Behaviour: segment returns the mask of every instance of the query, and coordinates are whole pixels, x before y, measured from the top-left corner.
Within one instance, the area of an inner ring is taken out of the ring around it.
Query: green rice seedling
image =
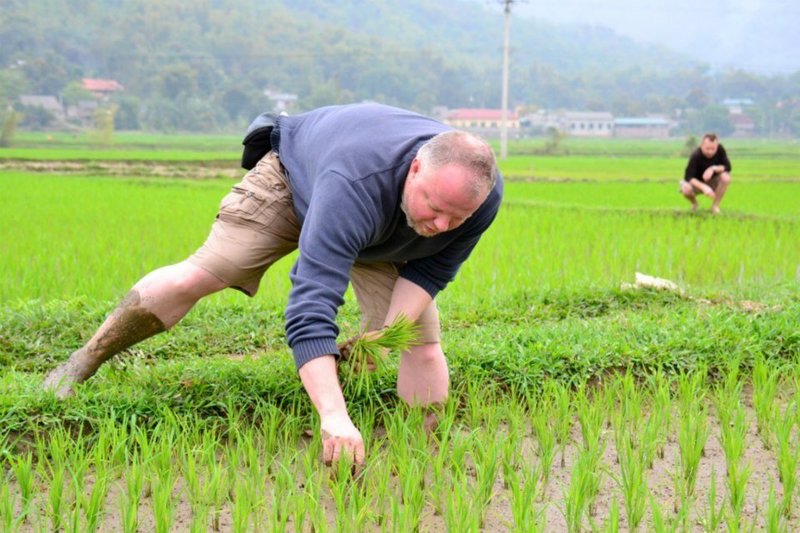
[[[533,504],[537,497],[537,481],[539,475],[537,469],[519,471],[515,470],[509,470],[506,474],[507,487],[510,493],[509,503],[513,521],[513,530],[521,532],[524,531],[529,531],[528,527],[532,524],[536,524],[537,520],[537,514]]]
[[[391,501],[396,499],[390,486],[392,479],[391,473],[392,471],[390,463],[387,459],[385,451],[382,450],[376,454],[373,454],[364,473],[364,480],[369,480],[369,487],[366,489],[370,491],[373,503],[372,515],[375,525],[383,530],[387,524],[387,520],[391,514]],[[431,492],[431,499],[435,511],[436,499],[436,495]],[[436,487],[437,480],[433,479],[430,487]]]
[[[352,461],[349,456],[342,456],[337,463],[336,468],[329,477],[328,486],[336,508],[336,515],[335,522],[338,531],[362,531],[370,515],[369,506],[370,501],[364,490],[366,484],[360,483],[358,479],[353,479],[352,473],[353,469]]]
[[[468,476],[460,468],[456,468],[449,480],[449,487],[446,492],[443,518],[445,525],[447,531],[472,532],[476,532],[480,530],[479,518],[476,513],[473,504]]]
[[[198,462],[198,451],[185,439],[179,447],[179,456],[181,460],[181,474],[184,481],[184,486],[192,513],[193,517],[197,516],[200,508],[206,505],[204,492],[201,487],[200,466]]]
[[[9,486],[10,484],[10,475],[4,474],[0,486],[0,528],[4,531],[10,532],[15,530],[15,506],[16,498],[11,494]]]
[[[105,512],[105,503],[108,492],[109,473],[105,466],[95,466],[94,481],[88,495],[83,497],[81,501],[81,505],[86,521],[86,531],[97,531],[103,519]]]
[[[608,517],[606,521],[604,526],[603,531],[609,533],[619,533],[619,524],[620,516],[618,500],[615,496],[611,505]],[[635,528],[631,528],[631,532],[635,530]]]
[[[289,466],[294,462],[290,457],[286,456],[275,462],[275,477],[271,489],[271,519],[272,529],[279,528],[285,528],[291,513],[290,512],[291,496],[294,491],[295,475]],[[256,494],[252,494],[251,500],[255,503]]]
[[[230,502],[232,518],[232,523],[234,531],[249,531],[251,519],[255,505],[255,496],[252,491],[252,485],[241,475],[237,475],[234,484],[234,495]],[[270,522],[270,531],[284,531],[286,527],[286,521],[289,516],[283,516],[282,522],[274,520]],[[280,508],[281,502],[281,498],[288,500],[289,495],[284,495],[280,496],[275,493],[273,504],[270,508],[280,517],[280,511],[274,511]]]
[[[419,531],[422,515],[426,503],[425,496],[425,491],[420,489],[424,479],[426,462],[422,461],[413,461],[408,467],[403,469],[403,474],[399,477],[402,503],[402,512],[399,513],[399,521],[394,520],[395,513],[393,511],[393,522],[395,531],[407,531],[412,532]],[[398,498],[393,498],[391,502],[394,507],[398,506]]]
[[[581,429],[583,442],[583,449],[586,450],[593,448],[599,442],[603,440],[602,435],[603,426],[607,409],[606,400],[607,396],[601,393],[593,399],[589,398],[583,386],[576,394],[574,399],[577,415]]]
[[[144,485],[144,469],[137,454],[133,457],[124,474],[125,478],[126,490],[119,502],[122,528],[125,533],[135,533],[138,529],[138,512]]]
[[[564,495],[564,506],[561,511],[567,521],[567,530],[571,533],[577,533],[584,530],[584,518],[589,516],[589,510],[593,488],[596,483],[595,478],[596,473],[592,470],[596,463],[591,452],[583,449],[580,453],[576,462],[573,466],[569,486]]]
[[[573,414],[569,391],[567,388],[555,381],[549,381],[545,383],[543,395],[545,399],[545,405],[553,406],[554,412],[550,411],[552,418],[551,426],[558,448],[561,453],[561,458],[560,463],[562,468],[565,467],[565,450],[569,441],[569,437],[572,425],[572,418]]]
[[[205,496],[205,501],[211,506],[211,512],[212,526],[214,531],[220,531],[220,518],[223,506],[229,493],[228,487],[229,483],[227,468],[217,462],[215,450],[213,449],[206,449],[206,476],[204,484]]]
[[[788,533],[789,530],[787,525],[784,520],[783,505],[778,502],[774,487],[771,481],[770,485],[770,489],[765,511],[764,524],[764,530],[770,533]]]
[[[717,387],[714,397],[714,402],[719,420],[720,432],[720,442],[725,454],[727,472],[726,483],[728,494],[729,511],[726,515],[726,520],[731,531],[736,530],[742,525],[740,520],[745,499],[747,484],[751,471],[750,466],[741,464],[745,448],[746,437],[748,426],[745,410],[740,400],[742,387],[741,382],[738,378],[738,362],[733,362],[721,386]]]
[[[699,463],[704,451],[710,431],[707,421],[707,409],[704,403],[704,391],[702,384],[704,377],[704,372],[697,372],[690,375],[682,375],[678,381],[680,410],[680,424],[678,436],[680,455],[679,463],[681,486],[680,496],[682,500],[692,496],[695,488]]]
[[[164,472],[158,472],[153,479],[152,484],[152,504],[153,508],[155,529],[157,533],[168,533],[172,525],[174,514],[175,503],[172,497],[172,492],[176,481],[173,472],[171,470]]]
[[[370,391],[372,381],[367,369],[373,369],[377,372],[384,371],[388,362],[387,355],[391,353],[400,353],[417,343],[418,333],[418,325],[401,314],[397,316],[391,324],[381,330],[379,334],[374,334],[367,332],[357,337],[349,349],[349,353],[346,358],[347,364],[339,367],[344,369],[345,392],[351,392],[358,396],[362,396]]]
[[[652,529],[654,533],[667,533],[668,530],[666,522],[663,515],[662,509],[656,498],[651,493],[650,498],[650,505],[652,521]]]
[[[431,479],[429,491],[429,495],[436,515],[442,515],[443,511],[444,495],[448,485],[450,452],[449,447],[451,440],[449,432],[447,436],[437,437],[437,449],[436,453],[432,455],[430,462],[431,466]],[[378,493],[385,492],[381,489],[384,483],[388,483],[388,473],[381,482],[381,487]]]
[[[706,514],[700,521],[705,531],[717,531],[723,520],[724,514],[724,502],[718,506],[716,500],[717,491],[716,490],[716,477],[713,465],[712,467],[709,490],[708,494]]]
[[[473,505],[478,517],[480,529],[484,527],[485,512],[495,495],[494,487],[500,464],[499,443],[495,434],[491,433],[486,439],[475,439],[473,443],[472,454],[476,477],[475,481]]]
[[[753,391],[752,401],[756,416],[758,434],[762,442],[767,449],[771,449],[773,445],[771,429],[777,416],[777,405],[775,401],[779,382],[780,370],[771,365],[761,357],[756,357],[752,371]]]
[[[304,465],[310,465],[306,468],[305,485],[303,493],[305,498],[308,503],[308,512],[311,530],[315,532],[327,532],[329,528],[325,512],[325,508],[322,502],[323,477],[327,472],[315,468],[317,458],[317,454],[311,455],[306,451],[303,461]]]
[[[67,503],[65,496],[64,484],[65,468],[59,468],[51,467],[48,483],[49,488],[48,493],[48,514],[50,519],[52,530],[58,531],[62,528],[64,508]]]
[[[620,433],[625,434],[632,440],[631,443],[634,447],[639,447],[639,442],[635,440],[641,436],[644,417],[642,412],[643,400],[642,395],[635,382],[632,374],[628,371],[614,383],[615,395],[619,402],[619,409],[616,414],[620,415],[619,421],[623,424],[624,430]],[[609,397],[609,404],[613,398]]]
[[[655,533],[671,533],[687,531],[688,529],[685,525],[688,515],[688,508],[684,507],[680,509],[672,520],[664,517],[663,511],[657,499],[651,494],[650,497],[650,505],[652,521],[652,531]]]
[[[539,493],[541,497],[545,494],[548,483],[553,461],[556,453],[556,435],[551,429],[549,422],[549,418],[550,414],[548,409],[542,409],[536,411],[533,416],[533,430],[536,436],[537,452],[539,459],[539,478],[540,488]]]
[[[496,404],[495,400],[497,393],[493,384],[487,383],[482,379],[472,379],[467,382],[465,393],[463,396],[463,412],[465,424],[470,427],[485,427],[493,429],[499,425],[499,421],[488,416],[489,406]]]
[[[648,468],[652,468],[655,457],[664,458],[664,447],[667,441],[667,437],[671,431],[672,423],[671,408],[672,400],[670,390],[670,382],[660,368],[652,377],[649,387],[652,399],[651,411],[646,423],[642,441],[647,449],[645,455]]]
[[[34,472],[31,452],[27,452],[26,454],[13,457],[10,459],[11,467],[18,485],[22,506],[20,514],[23,520],[26,520],[29,514],[33,500],[34,494]]]
[[[644,447],[635,448],[633,442],[637,437],[628,438],[625,434],[625,429],[617,429],[617,425],[614,432],[621,434],[617,439],[617,455],[620,468],[620,475],[617,481],[622,491],[624,500],[629,530],[634,532],[638,528],[645,514],[647,502],[647,479],[645,473],[646,464]]]
[[[774,435],[777,446],[778,471],[783,490],[783,498],[781,504],[785,517],[791,517],[792,507],[797,484],[797,470],[800,463],[800,447],[794,445],[792,441],[792,431],[794,424],[795,411],[798,403],[793,402],[787,409],[784,416],[775,421]]]

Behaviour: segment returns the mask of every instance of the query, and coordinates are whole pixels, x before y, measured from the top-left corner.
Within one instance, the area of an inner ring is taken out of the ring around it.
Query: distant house
[[[107,99],[111,94],[124,90],[123,86],[115,80],[83,78],[81,82],[82,87],[100,99]]]
[[[614,118],[612,113],[608,112],[594,112],[568,111],[562,113],[558,120],[560,130],[573,136],[580,137],[608,137],[612,136],[614,127]]]
[[[458,129],[468,130],[486,136],[495,136],[499,134],[502,127],[502,110],[498,109],[472,108],[460,108],[449,111],[445,114],[443,118],[444,123]],[[506,117],[508,130],[512,135],[517,133],[520,128],[520,121],[517,113],[507,110]]]
[[[734,127],[734,131],[731,136],[740,137],[752,137],[755,133],[755,122],[753,118],[747,114],[746,109],[755,105],[751,99],[747,98],[734,99],[734,98],[725,99],[721,102],[723,106],[727,107],[730,120]]]
[[[20,95],[20,102],[23,106],[41,108],[45,110],[58,119],[63,119],[65,114],[64,108],[56,97],[51,95]]]
[[[722,100],[721,104],[727,108],[731,114],[738,114],[743,113],[745,108],[754,106],[755,105],[752,99],[746,98],[729,98]]]
[[[672,124],[667,119],[658,117],[626,117],[614,119],[614,126],[615,136],[622,138],[667,138]]]
[[[542,133],[550,129],[554,129],[568,135],[579,137],[612,137],[614,127],[614,118],[611,112],[560,111],[548,112],[541,110],[523,118],[524,125],[534,131]]]
[[[734,130],[731,136],[738,137],[753,137],[755,133],[755,120],[750,116],[744,113],[731,113],[729,118],[734,127]]]

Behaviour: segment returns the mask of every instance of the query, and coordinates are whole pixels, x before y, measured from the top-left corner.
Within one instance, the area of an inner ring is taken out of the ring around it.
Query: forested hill
[[[112,78],[125,85],[125,109],[135,109],[145,127],[213,128],[238,122],[266,106],[264,88],[298,94],[301,109],[323,104],[370,99],[427,111],[436,106],[499,106],[503,18],[497,2],[353,0],[200,0],[189,2],[182,0],[0,0],[0,100],[12,99],[20,93],[64,95],[64,91],[82,77]],[[674,53],[649,45],[641,45],[600,28],[561,26],[515,17],[512,22],[512,104],[526,103],[546,107],[565,106],[591,108],[638,105],[642,110],[670,108],[669,98],[682,98],[702,80],[704,69]]]

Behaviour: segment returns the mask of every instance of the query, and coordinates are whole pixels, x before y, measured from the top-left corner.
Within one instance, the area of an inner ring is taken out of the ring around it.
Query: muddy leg
[[[201,297],[224,287],[223,283],[203,270],[186,262],[156,270],[144,278],[131,290],[89,341],[86,345],[74,352],[66,362],[49,373],[43,384],[44,389],[54,391],[59,398],[64,398],[73,394],[73,385],[84,381],[93,375],[103,363],[118,353],[152,336],[164,331],[179,321]]]

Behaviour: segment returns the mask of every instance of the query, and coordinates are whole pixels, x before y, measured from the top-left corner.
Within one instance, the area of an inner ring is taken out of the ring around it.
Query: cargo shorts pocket
[[[281,201],[281,193],[285,192],[285,188],[277,185],[269,189],[258,189],[246,187],[240,184],[233,187],[231,191],[221,201],[217,218],[224,221],[246,225],[254,225],[264,226],[270,224],[275,217],[279,209],[287,203]]]

